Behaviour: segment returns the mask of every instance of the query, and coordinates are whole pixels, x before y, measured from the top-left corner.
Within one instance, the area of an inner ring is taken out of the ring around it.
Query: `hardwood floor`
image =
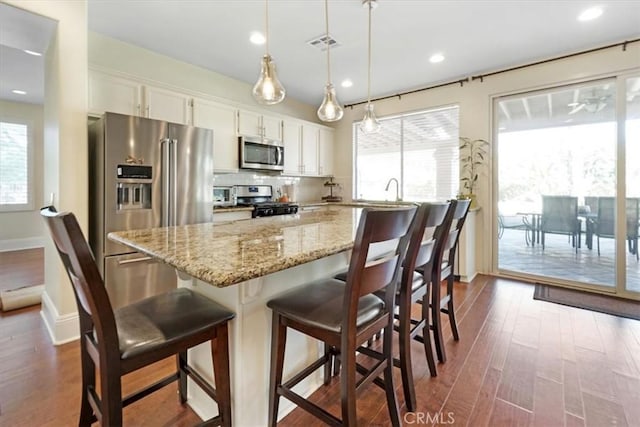
[[[456,284],[455,294],[461,341],[452,341],[449,328],[445,327],[447,362],[438,366],[438,377],[429,377],[422,346],[415,342],[412,348],[418,407],[417,413],[406,413],[398,369],[395,383],[405,425],[508,426],[529,425],[552,426],[632,426],[640,424],[640,322],[533,300],[533,285],[479,275],[471,284]],[[57,347],[52,345],[39,314],[39,307],[1,314],[0,319],[0,426],[64,426],[77,424],[80,392],[79,355],[77,341]],[[196,424],[199,420],[190,408],[179,404],[174,384],[124,410],[125,424],[139,426],[179,426]],[[389,424],[383,389],[370,385],[361,396],[358,405],[359,424],[365,426],[385,426]],[[125,394],[143,382],[160,377],[173,368],[174,360],[170,359],[125,377]],[[320,388],[311,398],[338,416],[340,408],[338,378],[328,386]],[[281,422],[282,426],[321,426],[321,422],[297,408]],[[17,274],[18,262],[2,264],[2,277],[26,277],[41,274],[37,269]]]
[[[36,248],[17,251],[0,252],[0,291],[6,291],[17,287],[31,285],[39,285],[44,283],[44,248]]]

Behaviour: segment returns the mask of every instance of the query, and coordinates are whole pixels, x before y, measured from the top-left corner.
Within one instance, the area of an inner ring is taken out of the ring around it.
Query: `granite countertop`
[[[279,271],[351,249],[361,211],[360,207],[332,206],[291,215],[274,216],[224,224],[209,223],[109,233],[109,238],[160,260],[191,276],[218,287],[224,287]]]

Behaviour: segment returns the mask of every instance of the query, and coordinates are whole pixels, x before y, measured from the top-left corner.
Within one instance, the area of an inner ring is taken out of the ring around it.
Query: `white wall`
[[[29,211],[9,212],[0,212],[0,251],[7,250],[16,250],[43,246],[44,238],[44,225],[38,210],[43,197],[43,106],[41,105],[0,100],[0,120],[23,120],[30,124],[31,140],[33,147],[33,178],[31,190],[34,203],[34,209]]]
[[[460,135],[476,139],[493,140],[492,117],[492,98],[496,96],[614,75],[635,69],[640,71],[640,43],[628,44],[626,52],[619,47],[516,70],[484,78],[484,82],[477,80],[467,83],[463,86],[453,85],[386,100],[375,102],[375,110],[378,117],[448,105],[456,104],[460,105]],[[479,178],[478,203],[482,208],[477,214],[476,249],[478,268],[481,272],[491,272],[493,229],[493,205],[492,182],[493,160],[488,166],[488,174]],[[345,116],[336,128],[334,153],[336,181],[343,183],[345,187],[344,195],[349,197],[353,188],[352,165],[353,160],[352,133],[352,122],[360,121],[364,113],[364,105],[345,109]]]
[[[73,211],[86,234],[88,220],[87,107],[88,66],[87,57],[87,4],[85,0],[64,0],[50,1],[28,0],[5,0],[8,4],[58,21],[57,32],[46,54],[44,120],[44,200],[36,200],[37,204],[47,202],[51,193],[55,193],[55,203],[60,210]],[[59,343],[78,337],[77,313],[71,285],[50,239],[45,239],[45,291],[43,295],[42,315],[54,343]]]
[[[319,122],[316,113],[317,107],[306,104],[287,97],[282,103],[267,107],[261,106],[251,97],[252,85],[203,68],[180,61],[94,32],[89,32],[89,63],[93,67],[124,73],[128,75],[160,82],[163,86],[167,85],[172,86],[178,90],[185,89],[207,96],[213,96],[224,102],[225,100],[261,109],[267,109],[272,112],[291,116],[310,121]]]

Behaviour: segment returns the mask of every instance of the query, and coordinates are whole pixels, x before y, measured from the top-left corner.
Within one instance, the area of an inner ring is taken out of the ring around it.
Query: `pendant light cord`
[[[328,5],[328,0],[325,0],[325,17],[326,37],[325,41],[327,48],[327,83],[330,84],[331,82],[331,76],[330,53],[330,49],[329,28]]]
[[[268,0],[265,0],[265,28],[266,42],[265,40],[266,53],[268,56],[269,52],[269,15]]]
[[[369,0],[368,4],[369,8],[368,19],[368,75],[367,98],[367,103],[369,106],[371,97],[370,98],[371,76],[371,51],[372,53],[371,44],[371,24],[372,0]]]

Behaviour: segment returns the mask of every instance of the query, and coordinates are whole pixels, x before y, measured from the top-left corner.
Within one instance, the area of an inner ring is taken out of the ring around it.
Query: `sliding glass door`
[[[639,268],[638,239],[638,200],[640,200],[640,76],[630,76],[620,82],[624,98],[622,104],[624,123],[620,125],[624,131],[624,140],[626,179],[626,193],[628,208],[626,226],[626,242],[628,253],[626,259],[625,272],[626,280],[621,285],[623,292],[633,293],[636,297],[640,297],[640,276],[637,272]],[[635,249],[635,256],[632,251],[628,249]]]
[[[628,79],[614,78],[594,81],[497,98],[494,102],[494,116],[496,121],[497,207],[496,263],[499,272],[544,281],[597,288],[610,291],[640,290],[640,266],[637,247],[638,221],[637,215],[640,192],[640,122],[640,84],[637,77]],[[621,137],[620,122],[625,132]],[[623,199],[616,196],[626,194]],[[625,135],[627,143],[622,142]]]

